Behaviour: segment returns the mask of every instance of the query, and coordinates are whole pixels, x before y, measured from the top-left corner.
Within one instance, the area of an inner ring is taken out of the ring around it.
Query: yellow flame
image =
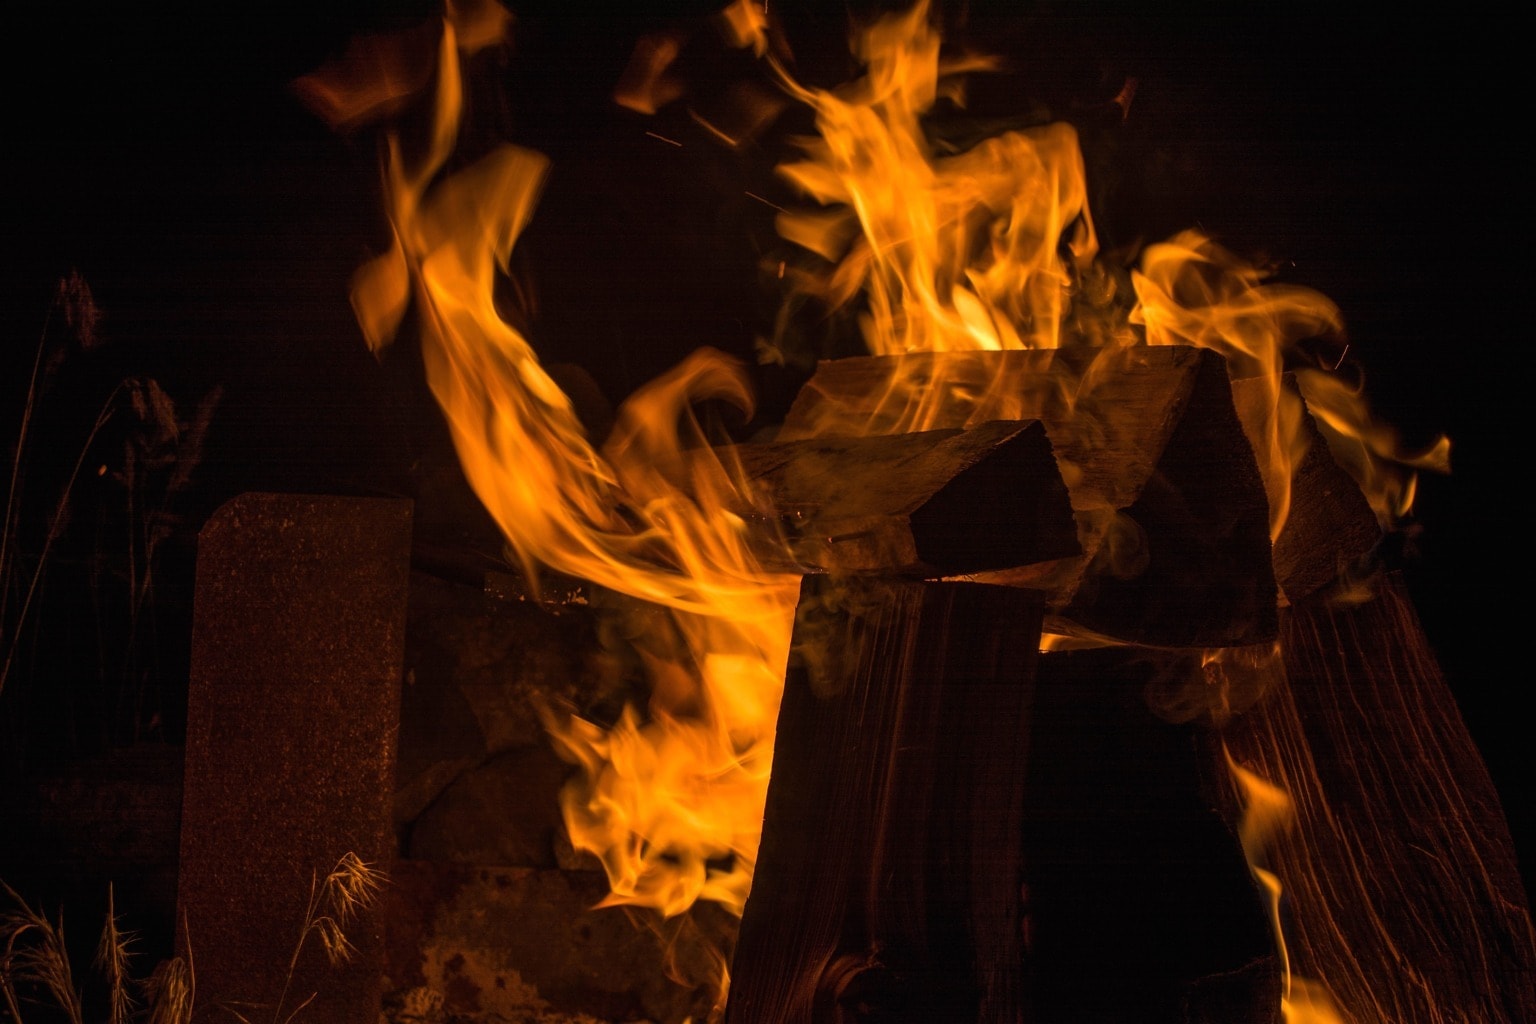
[[[1306,450],[1305,416],[1316,417],[1340,463],[1355,474],[1384,524],[1391,525],[1409,512],[1417,469],[1448,470],[1449,443],[1441,438],[1425,453],[1405,453],[1393,431],[1373,419],[1360,393],[1324,371],[1304,369],[1297,374],[1305,400],[1283,386],[1283,375],[1309,339],[1343,332],[1336,304],[1312,288],[1268,282],[1266,273],[1193,230],[1146,248],[1125,287],[1121,273],[1101,261],[1077,134],[1064,122],[1002,133],[961,152],[938,151],[921,121],[955,76],[996,67],[979,56],[944,64],[926,3],[881,19],[860,36],[854,50],[866,63],[866,77],[837,91],[803,88],[775,64],[786,89],[816,111],[818,136],[802,143],[806,158],[780,167],[781,174],[819,206],[780,214],[780,234],[829,265],[797,274],[798,290],[834,307],[859,304],[859,328],[872,355],[1073,346],[1110,356],[1126,346],[1176,344],[1214,349],[1226,358],[1232,378],[1260,378],[1268,400],[1254,405],[1249,427],[1270,499],[1272,536],[1278,536],[1289,513],[1291,475]],[[894,360],[877,430],[889,432],[931,428],[942,408],[967,407],[970,420],[1038,415],[1042,402],[1054,401],[1069,409],[1113,369],[1114,358],[1082,372],[1054,362],[1036,382],[954,382],[943,358],[920,366]],[[821,410],[820,429],[856,434],[868,430],[867,409],[841,410]]]
[[[1265,896],[1282,971],[1281,1011],[1286,1024],[1344,1024],[1344,1020],[1325,985],[1318,981],[1293,976],[1282,920],[1282,886],[1278,876],[1262,867],[1264,851],[1290,824],[1294,817],[1293,802],[1284,791],[1241,766],[1224,750],[1229,771],[1243,797],[1245,806],[1238,835],[1253,877]]]
[[[393,245],[355,277],[353,301],[365,335],[375,349],[389,343],[413,300],[419,312],[428,382],[444,413],[467,478],[531,577],[545,566],[641,601],[665,618],[636,644],[652,685],[647,708],[627,707],[611,727],[574,718],[549,722],[556,744],[582,770],[561,797],[573,843],[599,857],[610,879],[610,903],[636,904],[674,916],[702,898],[742,910],[756,853],[798,578],[765,570],[754,552],[776,541],[731,510],[756,507],[750,488],[725,463],[692,458],[696,476],[681,490],[658,470],[684,448],[708,448],[690,407],[705,397],[750,404],[742,369],[717,352],[702,350],[628,401],[602,450],[591,445],[568,399],[539,365],[528,342],[498,311],[492,290],[536,204],[548,162],[539,154],[505,145],[460,172],[442,175],[455,145],[461,109],[458,56],[484,45],[493,20],[448,17],[441,32],[432,134],[424,157],[410,162],[392,137],[384,167]],[[1341,330],[1337,307],[1313,290],[1270,283],[1262,272],[1193,231],[1149,248],[1129,274],[1101,262],[1078,137],[1065,123],[1006,132],[962,150],[933,143],[922,119],[942,96],[958,100],[957,76],[996,66],[983,57],[944,62],[926,2],[873,23],[854,40],[865,76],[837,91],[806,88],[791,78],[766,40],[762,10],[745,0],[724,13],[726,37],[764,59],[787,94],[813,109],[818,133],[780,173],[819,205],[780,214],[779,231],[814,256],[811,266],[779,274],[829,306],[858,305],[860,332],[873,355],[933,354],[928,360],[895,360],[888,398],[871,426],[868,409],[825,408],[820,428],[841,433],[925,429],[944,406],[963,405],[970,419],[1033,416],[1049,402],[1068,410],[1137,345],[1195,345],[1220,351],[1237,377],[1260,377],[1269,387],[1251,432],[1270,496],[1272,535],[1284,527],[1304,416],[1317,418],[1389,523],[1412,505],[1414,470],[1446,468],[1447,445],[1404,457],[1391,432],[1373,422],[1361,400],[1324,371],[1304,373],[1299,398],[1280,383],[1304,340]],[[1233,776],[1248,798],[1242,839],[1279,927],[1280,885],[1258,856],[1292,813],[1286,794],[1232,763]],[[667,74],[677,54],[671,36],[645,42],[616,98],[636,111],[653,111],[679,94]],[[1111,358],[1044,361],[1037,376],[956,377],[947,353],[1066,347]],[[319,79],[309,84],[334,123],[348,123],[392,104],[415,78],[397,73],[372,91]],[[1292,1024],[1336,1022],[1325,990],[1287,975],[1285,1013]]]
[[[610,877],[610,903],[638,904],[676,915],[701,897],[741,909],[757,844],[798,577],[762,571],[744,521],[726,508],[751,508],[752,500],[720,461],[698,460],[686,494],[657,471],[662,462],[703,439],[690,407],[705,398],[750,404],[741,368],[718,351],[702,350],[627,401],[603,450],[590,444],[567,397],[542,369],[526,339],[498,313],[493,295],[494,282],[534,209],[548,162],[536,153],[505,145],[462,171],[437,180],[452,149],[461,105],[455,28],[449,22],[442,33],[433,142],[423,162],[410,167],[392,138],[385,165],[394,245],[357,275],[352,297],[370,345],[387,344],[412,298],[419,312],[427,380],[447,420],[466,477],[531,577],[544,566],[662,608],[668,624],[651,635],[641,655],[651,669],[652,694],[647,709],[628,708],[610,730],[578,718],[550,721],[559,747],[585,771],[562,794],[573,844],[600,857]]]

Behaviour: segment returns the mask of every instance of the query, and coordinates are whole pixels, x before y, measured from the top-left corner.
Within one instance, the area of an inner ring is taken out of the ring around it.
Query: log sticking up
[[[734,958],[727,1024],[806,1024],[829,1021],[1019,1021],[1023,1019],[1024,966],[1020,856],[1027,728],[1043,606],[1040,595],[1025,590],[961,583],[852,579],[841,582],[813,575],[804,581],[795,647],[806,656],[787,678],[759,858]]]
[[[1238,763],[1287,790],[1295,806],[1295,822],[1269,850],[1270,866],[1284,887],[1292,965],[1297,975],[1323,978],[1349,1024],[1409,1020],[1423,1024],[1536,1020],[1536,934],[1497,792],[1424,636],[1404,585],[1395,573],[1376,578],[1373,598],[1348,607],[1316,597],[1285,610],[1281,641],[1284,671],[1275,676],[1268,697],[1226,729],[1227,746]]]
[[[955,429],[998,418],[1037,418],[1043,424],[1069,492],[1083,554],[1050,566],[965,574],[979,581],[1036,587],[1051,592],[1049,628],[1056,632],[1085,633],[1128,643],[1198,647],[1242,645],[1274,639],[1276,590],[1270,558],[1268,504],[1253,452],[1235,410],[1225,362],[1214,352],[1184,347],[1141,347],[1084,353],[1071,350],[946,353],[824,361],[793,404],[778,438],[784,443],[865,421],[875,433],[897,429],[904,421],[890,385],[894,377],[925,385],[924,426]]]
[[[1273,546],[1274,573],[1285,599],[1294,602],[1337,584],[1367,559],[1383,538],[1380,527],[1359,484],[1336,462],[1314,420],[1308,415],[1300,421],[1305,448],[1290,471],[1290,500],[1282,529]],[[1251,378],[1232,381],[1234,401],[1240,419],[1258,457],[1261,471],[1266,471],[1265,422],[1274,403],[1271,383],[1266,379]],[[1301,398],[1295,375],[1285,374],[1279,386],[1296,400]]]

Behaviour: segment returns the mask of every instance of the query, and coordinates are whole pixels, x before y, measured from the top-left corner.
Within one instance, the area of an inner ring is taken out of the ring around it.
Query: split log
[[[788,673],[754,884],[741,922],[726,1018],[729,1024],[807,1024],[834,1021],[1024,1021],[1020,844],[1028,718],[1043,608],[1040,594],[977,584],[807,577],[803,591],[795,648],[811,656]]]
[[[1382,539],[1382,530],[1360,486],[1336,461],[1311,415],[1301,418],[1303,448],[1292,469],[1289,510],[1272,550],[1276,580],[1288,601],[1297,602],[1336,584],[1354,567],[1366,561]],[[1232,381],[1236,409],[1256,453],[1261,471],[1266,472],[1266,446],[1262,440],[1265,419],[1275,400],[1269,380],[1253,378]],[[1302,399],[1294,374],[1284,374],[1279,385],[1295,402]]]
[[[1283,887],[1292,968],[1299,977],[1322,979],[1347,1021],[1536,1021],[1536,933],[1500,799],[1413,610],[1405,585],[1396,573],[1381,573],[1368,600],[1345,605],[1316,597],[1284,610],[1281,639],[1283,666],[1265,699],[1226,728],[1226,742],[1235,761],[1288,792],[1296,818],[1264,854]],[[1227,808],[1235,820],[1239,811],[1234,793]]]
[[[798,568],[825,572],[874,572],[932,577],[1025,566],[1078,554],[1080,550],[1068,496],[1042,425],[1034,421],[993,421],[968,429],[947,429],[886,436],[835,436],[762,444],[743,444],[726,450],[784,523]]]
[[[1273,639],[1276,629],[1275,590],[1268,531],[1268,503],[1253,451],[1237,418],[1225,361],[1215,352],[1185,347],[1136,347],[1123,349],[946,353],[824,361],[793,404],[778,438],[785,442],[866,423],[875,434],[902,428],[904,407],[891,382],[895,376],[928,390],[920,423],[928,428],[961,428],[991,419],[1040,419],[1068,488],[1084,554],[1046,575],[1034,570],[968,574],[979,581],[1051,588],[1052,631],[1093,634],[1128,643],[1199,647],[1243,645]]]

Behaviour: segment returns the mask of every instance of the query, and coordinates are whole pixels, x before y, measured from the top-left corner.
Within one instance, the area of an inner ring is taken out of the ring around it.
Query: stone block
[[[343,965],[328,964],[317,935],[310,934],[290,973],[290,961],[301,938],[312,889],[348,852],[383,868],[392,862],[395,842],[391,819],[413,505],[403,500],[252,493],[234,498],[211,517],[199,535],[178,883],[178,951],[193,955],[200,1013],[230,1005],[254,1020],[272,1016],[280,998],[283,1016],[315,993],[301,1017],[327,1024],[377,1024],[381,997],[382,922],[376,914],[357,917],[345,929],[354,955]]]

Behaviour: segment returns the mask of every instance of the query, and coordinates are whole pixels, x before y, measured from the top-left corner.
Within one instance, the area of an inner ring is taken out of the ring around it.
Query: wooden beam
[[[764,501],[783,521],[797,565],[807,571],[900,574],[929,577],[1029,565],[1076,554],[1080,551],[1068,496],[1043,428],[1037,421],[991,421],[969,429],[954,428],[888,436],[839,436],[734,446],[722,454],[737,461]]]

